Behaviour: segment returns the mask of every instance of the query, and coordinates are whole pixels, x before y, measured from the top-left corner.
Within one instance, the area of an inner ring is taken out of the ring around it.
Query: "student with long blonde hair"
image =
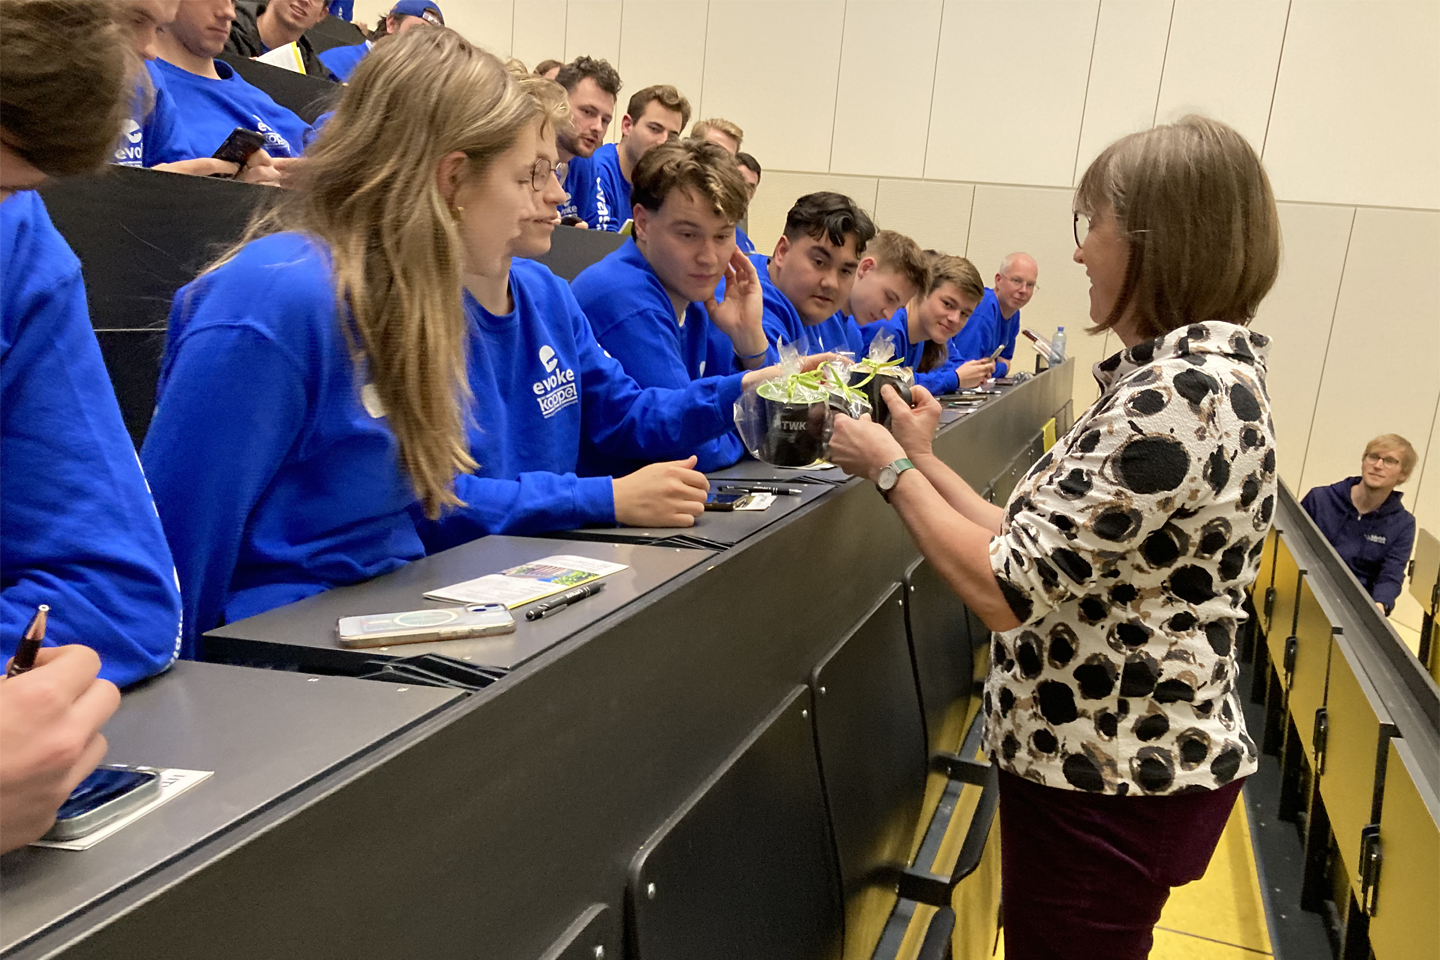
[[[966,258],[942,254],[932,250],[924,254],[929,273],[929,284],[889,318],[860,327],[866,351],[879,332],[888,332],[895,345],[895,356],[904,358],[915,374],[916,382],[933,394],[943,394],[978,385],[989,377],[995,366],[988,360],[974,360],[957,367],[949,365],[946,345],[963,327],[983,296],[985,288],[976,268]]]
[[[254,221],[237,247],[175,297],[156,411],[142,452],[161,517],[175,554],[185,602],[185,655],[195,655],[195,638],[210,628],[340,585],[362,581],[425,555],[408,509],[414,504],[431,517],[456,504],[455,476],[476,466],[467,442],[467,325],[462,300],[462,271],[498,269],[523,219],[532,216],[533,131],[539,108],[496,58],[446,28],[411,31],[379,47],[357,69],[335,116],[314,145],[296,190]]]

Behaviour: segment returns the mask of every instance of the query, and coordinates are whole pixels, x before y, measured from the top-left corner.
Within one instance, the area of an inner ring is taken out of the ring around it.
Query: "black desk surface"
[[[582,542],[492,535],[429,557],[370,582],[336,589],[217,629],[205,635],[205,659],[240,662],[293,663],[304,669],[334,669],[355,673],[361,663],[434,652],[480,665],[512,669],[711,557],[711,551],[595,542]],[[334,635],[339,618],[454,605],[425,599],[424,593],[549,556],[569,554],[625,564],[629,568],[604,578],[605,588],[597,595],[540,621],[528,622],[523,617],[528,604],[513,611],[517,622],[516,633],[493,637],[348,650],[339,646]]]
[[[325,776],[428,717],[463,699],[457,691],[376,683],[340,677],[319,677],[182,661],[168,673],[128,691],[104,731],[110,746],[105,762],[214,771],[214,775],[83,852],[25,847],[0,858],[0,951],[8,951],[54,925],[98,906],[142,876],[244,822],[276,801]],[[157,944],[163,942],[164,931],[156,931]]]

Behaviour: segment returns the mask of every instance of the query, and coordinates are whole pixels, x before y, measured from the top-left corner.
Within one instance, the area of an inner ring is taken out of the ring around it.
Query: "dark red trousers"
[[[1172,888],[1200,878],[1205,871],[1243,784],[1238,779],[1217,790],[1176,796],[1146,797],[1100,795],[1043,786],[1002,771],[1000,796],[1003,918],[1006,960],[1144,960],[1153,943],[1153,929]]]

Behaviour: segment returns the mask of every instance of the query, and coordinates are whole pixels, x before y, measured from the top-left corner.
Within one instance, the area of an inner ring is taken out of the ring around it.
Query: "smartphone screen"
[[[57,821],[74,819],[93,812],[102,806],[158,779],[159,774],[120,767],[101,766],[80,783],[61,806],[57,814]]]
[[[243,167],[254,153],[263,147],[266,141],[261,133],[241,127],[236,127],[212,156]]]

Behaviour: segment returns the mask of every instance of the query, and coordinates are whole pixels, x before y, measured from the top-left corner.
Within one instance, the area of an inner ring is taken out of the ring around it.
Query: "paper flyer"
[[[160,793],[156,798],[122,817],[83,837],[64,841],[40,840],[32,842],[31,846],[73,851],[86,850],[181,794],[212,776],[214,771],[200,771],[171,768],[154,768],[161,774]]]
[[[512,608],[558,593],[626,569],[626,565],[586,557],[559,555],[544,558],[503,571],[434,590],[424,595],[429,599],[467,604],[500,603]]]

